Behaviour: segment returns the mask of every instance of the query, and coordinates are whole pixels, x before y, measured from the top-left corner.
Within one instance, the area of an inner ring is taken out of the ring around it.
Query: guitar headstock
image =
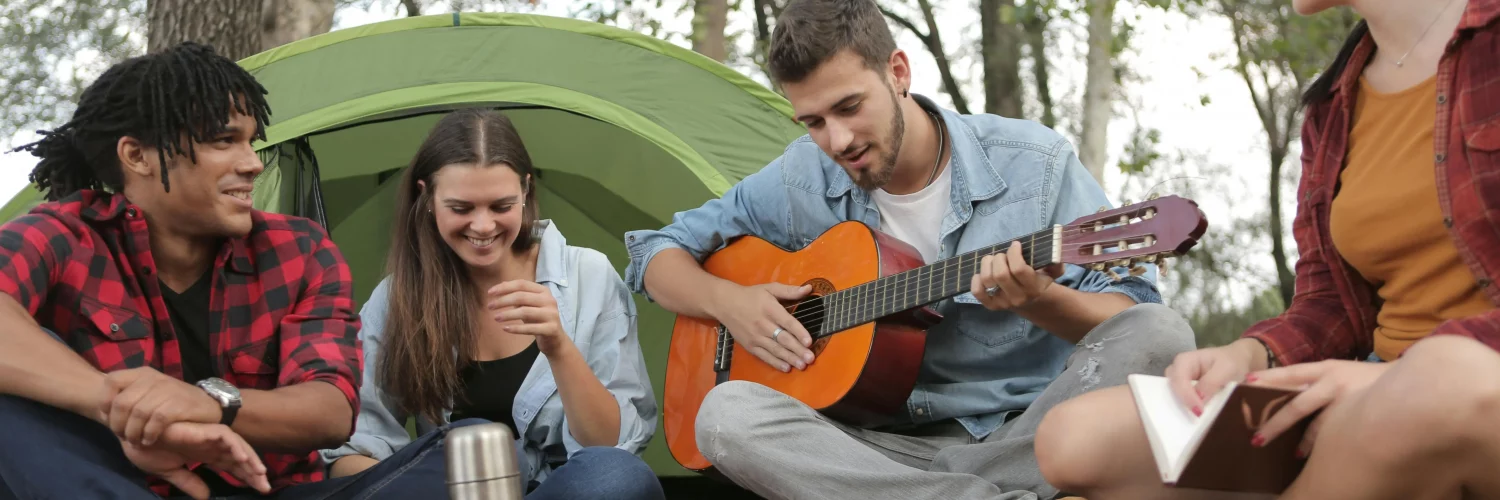
[[[1078,218],[1063,228],[1062,261],[1099,271],[1114,267],[1130,268],[1140,263],[1156,263],[1163,259],[1180,256],[1197,244],[1207,227],[1207,219],[1194,201],[1174,195],[1169,195]]]

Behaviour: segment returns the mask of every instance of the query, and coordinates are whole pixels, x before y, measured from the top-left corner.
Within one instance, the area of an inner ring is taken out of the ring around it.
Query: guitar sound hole
[[[816,337],[821,331],[825,316],[823,297],[836,291],[832,283],[822,278],[814,278],[803,284],[812,286],[811,297],[792,307],[791,312],[808,332]],[[810,348],[816,357],[820,355],[831,339],[830,335],[815,339]]]

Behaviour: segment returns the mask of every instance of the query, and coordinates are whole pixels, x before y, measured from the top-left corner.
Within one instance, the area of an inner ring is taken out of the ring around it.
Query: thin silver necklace
[[[1441,19],[1453,2],[1453,0],[1449,0],[1443,9],[1439,11],[1439,12],[1409,49],[1394,63],[1398,67],[1403,67],[1404,59],[1424,40],[1426,35],[1439,19]]]
[[[939,144],[937,149],[937,153],[934,166],[924,188],[932,183],[936,176],[940,167],[946,140],[945,129],[939,117],[935,116],[932,112],[927,111],[929,118],[933,120],[939,135]]]

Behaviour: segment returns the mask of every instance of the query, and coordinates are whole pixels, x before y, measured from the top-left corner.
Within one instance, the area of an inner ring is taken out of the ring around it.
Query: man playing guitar
[[[1095,212],[1110,203],[1063,136],[1037,123],[984,114],[963,116],[909,92],[913,70],[872,0],[793,0],[778,17],[768,56],[770,71],[810,134],[792,142],[783,155],[704,206],[681,213],[664,229],[626,233],[631,259],[625,278],[632,288],[676,314],[718,320],[753,357],[736,358],[739,363],[766,363],[789,374],[815,363],[810,332],[780,303],[807,297],[812,288],[775,283],[746,287],[705,272],[702,261],[738,236],[755,236],[787,250],[802,248],[840,222],[858,221],[911,245],[927,263],[1012,240]],[[718,383],[704,399],[696,417],[697,446],[717,470],[740,485],[768,498],[1049,498],[1059,493],[1043,480],[1031,448],[1035,429],[1048,408],[1082,393],[1123,383],[1130,373],[1161,374],[1177,353],[1194,349],[1193,333],[1181,316],[1161,304],[1152,273],[1118,277],[1070,264],[1033,269],[1017,242],[1006,252],[984,257],[964,294],[933,304],[944,320],[927,330],[926,350],[914,390],[890,423],[868,429],[841,422],[766,386],[740,380]]]

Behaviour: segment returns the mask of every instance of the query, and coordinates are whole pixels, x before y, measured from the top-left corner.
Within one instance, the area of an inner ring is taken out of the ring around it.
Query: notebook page
[[[1180,455],[1190,442],[1201,419],[1191,413],[1189,409],[1180,404],[1172,391],[1167,378],[1155,376],[1132,374],[1129,379],[1138,407],[1142,409],[1148,434],[1153,437],[1162,451],[1166,453],[1166,470],[1162,471],[1166,476],[1175,477],[1184,460]]]

